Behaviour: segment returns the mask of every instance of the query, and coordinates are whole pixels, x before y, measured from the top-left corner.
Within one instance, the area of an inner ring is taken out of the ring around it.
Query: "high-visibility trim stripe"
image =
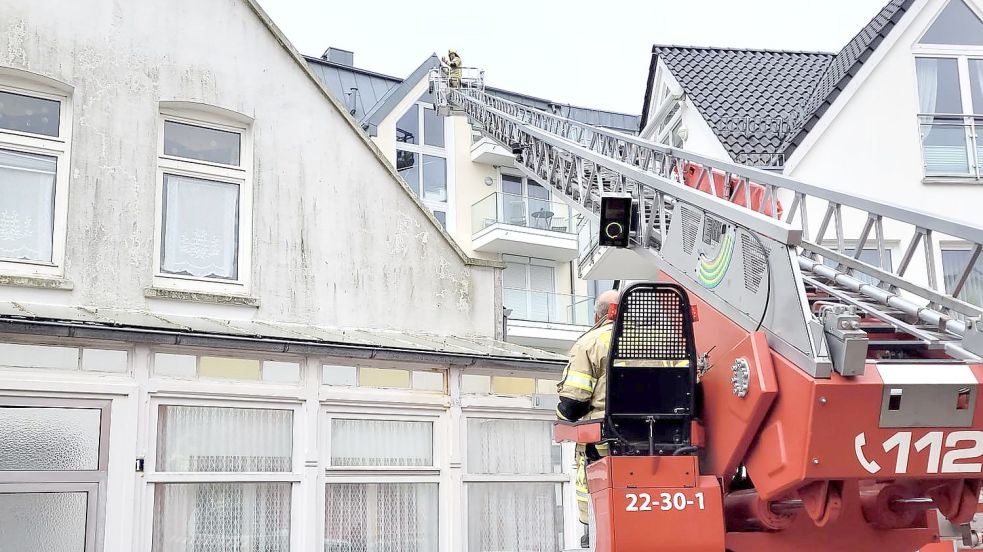
[[[614,366],[619,367],[643,367],[647,368],[658,367],[688,367],[690,364],[689,360],[672,360],[638,359],[631,359],[629,360],[618,360],[614,361]]]
[[[596,378],[584,373],[577,371],[569,370],[566,375],[563,384],[592,393],[596,384]]]
[[[578,493],[576,497],[577,502],[589,502],[589,495],[585,496],[582,496],[582,495]]]
[[[557,405],[556,411],[556,415],[558,419],[565,421],[572,421],[563,415],[563,414],[560,410],[558,406]]]

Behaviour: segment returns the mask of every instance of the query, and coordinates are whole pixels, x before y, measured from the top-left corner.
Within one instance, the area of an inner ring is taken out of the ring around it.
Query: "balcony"
[[[499,167],[499,166],[510,167],[514,165],[514,156],[511,151],[499,145],[495,142],[487,138],[481,137],[472,143],[471,152],[471,158],[473,162]]]
[[[983,129],[983,117],[971,115],[947,114],[919,114],[919,123],[922,146],[922,157],[925,177],[929,180],[962,179],[970,179],[979,180],[983,179],[983,145],[980,141]]]
[[[578,247],[571,207],[563,203],[517,195],[495,192],[472,205],[472,248],[478,252],[512,254],[564,262],[578,258]]]
[[[566,353],[575,341],[593,324],[594,305],[591,297],[531,290],[505,288],[503,292],[503,305],[512,312],[508,315],[507,341],[521,345],[558,351]]]

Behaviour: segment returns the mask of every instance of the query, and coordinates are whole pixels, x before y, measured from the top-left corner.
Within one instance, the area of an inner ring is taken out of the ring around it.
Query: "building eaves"
[[[561,355],[480,336],[457,336],[430,334],[424,332],[375,329],[338,328],[275,321],[235,320],[168,314],[149,311],[94,307],[82,307],[0,302],[0,332],[84,339],[96,339],[166,345],[327,356],[422,363],[506,368],[514,370],[559,371],[567,360]]]
[[[803,140],[848,84],[913,4],[914,0],[890,0],[831,61],[809,98],[802,106],[803,117],[798,126],[791,132],[783,145],[784,154],[787,158]]]

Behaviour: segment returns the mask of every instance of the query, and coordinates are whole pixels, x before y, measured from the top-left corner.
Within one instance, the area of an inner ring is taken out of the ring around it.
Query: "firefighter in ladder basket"
[[[580,337],[570,350],[568,363],[558,384],[559,404],[557,408],[557,418],[564,421],[576,421],[582,419],[603,419],[605,414],[606,373],[613,326],[613,314],[617,307],[619,296],[619,290],[608,290],[599,295],[595,303],[595,326]],[[577,445],[576,454],[577,462],[576,495],[581,523],[588,524],[589,494],[586,475],[586,465],[608,454],[607,445],[603,443],[596,445]]]

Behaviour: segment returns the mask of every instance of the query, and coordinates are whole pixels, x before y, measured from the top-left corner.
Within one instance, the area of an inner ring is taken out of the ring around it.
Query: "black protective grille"
[[[673,288],[662,288],[638,290],[633,293],[626,293],[619,307],[623,321],[620,335],[616,338],[613,359],[618,360],[640,360],[647,359],[670,360],[687,360],[687,336],[683,301],[679,292]]]

